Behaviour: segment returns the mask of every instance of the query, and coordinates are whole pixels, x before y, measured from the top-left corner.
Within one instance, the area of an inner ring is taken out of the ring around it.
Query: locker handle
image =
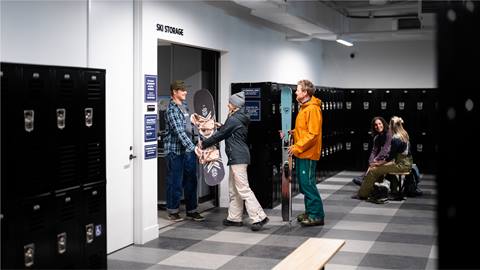
[[[24,127],[27,132],[29,132],[33,131],[34,127],[34,110],[24,110]]]
[[[34,265],[35,246],[32,242],[31,244],[25,245],[24,248],[24,261],[25,267],[29,267],[33,265]]]
[[[94,226],[93,224],[89,224],[85,226],[86,228],[86,243],[88,244],[93,242],[94,238]]]
[[[66,252],[67,242],[67,235],[64,231],[63,233],[57,235],[57,250],[59,254],[62,254]]]
[[[86,108],[84,109],[85,113],[85,124],[87,127],[91,127],[93,124],[93,108]]]
[[[65,108],[60,108],[56,110],[57,118],[57,127],[61,130],[65,128],[66,110]]]

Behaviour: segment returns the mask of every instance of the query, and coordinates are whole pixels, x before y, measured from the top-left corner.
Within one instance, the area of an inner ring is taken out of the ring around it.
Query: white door
[[[129,159],[131,152],[130,148],[133,144],[133,1],[111,1],[91,0],[88,29],[89,34],[88,63],[89,67],[106,68],[106,134],[107,192],[107,254],[133,243],[134,232],[133,195],[133,161]]]

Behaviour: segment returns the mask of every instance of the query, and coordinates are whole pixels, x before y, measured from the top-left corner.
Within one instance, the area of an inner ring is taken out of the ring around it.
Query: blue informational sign
[[[157,76],[155,75],[145,75],[145,102],[156,102],[157,94]]]
[[[152,159],[157,157],[157,144],[151,144],[149,145],[145,145],[145,160],[148,159]]]
[[[261,121],[261,105],[260,100],[246,100],[245,103],[244,110],[246,114],[250,117],[250,121]]]
[[[246,98],[261,98],[261,88],[242,88],[243,93],[244,91],[245,97]]]
[[[145,142],[153,141],[157,141],[157,132],[156,128],[157,120],[157,115],[155,114],[147,114],[149,115],[145,115],[145,133],[144,138],[145,136]]]

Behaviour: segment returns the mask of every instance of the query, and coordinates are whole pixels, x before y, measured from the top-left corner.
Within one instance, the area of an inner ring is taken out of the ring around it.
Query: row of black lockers
[[[436,137],[432,131],[435,126],[438,108],[437,91],[432,89],[345,89],[317,87],[314,95],[322,100],[322,141],[321,158],[317,166],[317,176],[320,181],[342,170],[351,170],[364,171],[368,166],[368,160],[372,147],[371,119],[376,116],[383,116],[387,121],[396,114],[404,119],[404,125],[411,138],[411,149],[415,162],[424,173],[434,173],[436,169]],[[249,170],[249,177],[252,188],[256,193],[261,194],[259,199],[264,207],[272,207],[279,203],[280,195],[280,176],[278,166],[281,160],[280,141],[276,141],[278,131],[281,127],[281,119],[279,111],[280,94],[279,90],[282,85],[288,86],[292,88],[293,113],[292,118],[292,129],[298,110],[298,103],[295,98],[296,85],[289,85],[267,82],[263,83],[232,83],[232,94],[246,89],[247,92],[260,91],[260,98],[246,94],[247,107],[254,116],[250,125],[249,138],[252,160]],[[248,106],[250,101],[260,101],[259,112],[252,112],[252,106]],[[298,185],[293,189],[298,192]]]
[[[438,269],[480,269],[480,261],[478,257],[478,249],[467,247],[466,243],[478,243],[480,239],[478,224],[474,218],[478,212],[477,200],[480,188],[479,174],[476,169],[479,164],[480,145],[478,141],[478,128],[480,97],[478,89],[480,79],[477,66],[480,61],[480,54],[477,42],[466,42],[465,37],[477,36],[480,23],[480,3],[476,1],[441,1],[443,8],[437,15],[437,52],[439,96],[439,110],[440,124],[437,129],[439,136],[438,172],[436,181],[438,193],[437,219],[438,225]]]
[[[64,67],[7,63],[1,63],[1,158],[2,268],[68,268],[72,267],[87,268],[105,268],[106,264],[105,129],[105,71],[99,69]],[[94,240],[86,240],[92,232],[92,223]]]
[[[435,173],[436,168],[437,134],[433,131],[437,124],[438,106],[438,91],[434,89],[344,89],[345,102],[343,111],[345,122],[345,142],[347,150],[347,169],[356,170],[364,170],[367,165],[368,159],[372,146],[371,119],[376,116],[381,116],[388,122],[392,116],[400,116],[404,121],[404,127],[409,134],[410,138],[410,147],[414,161],[423,173]]]

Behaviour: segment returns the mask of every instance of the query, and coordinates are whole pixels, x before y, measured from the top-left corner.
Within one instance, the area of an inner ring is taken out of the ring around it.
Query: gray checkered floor
[[[420,188],[424,191],[424,195],[417,198],[409,198],[402,202],[390,202],[382,206],[349,198],[358,188],[350,180],[360,173],[345,171],[318,184],[326,213],[325,226],[319,227],[301,227],[296,221],[290,224],[281,221],[280,208],[266,209],[271,221],[260,232],[252,232],[248,226],[240,227],[225,227],[221,224],[228,211],[224,208],[218,208],[202,213],[207,217],[205,222],[184,221],[160,230],[159,238],[142,245],[129,246],[108,256],[108,269],[270,269],[308,238],[312,237],[346,239],[346,244],[327,265],[327,269],[436,269],[437,258],[435,210],[436,206],[436,193],[434,177],[426,175],[422,176]],[[293,201],[294,216],[304,211],[303,198],[300,194]]]

